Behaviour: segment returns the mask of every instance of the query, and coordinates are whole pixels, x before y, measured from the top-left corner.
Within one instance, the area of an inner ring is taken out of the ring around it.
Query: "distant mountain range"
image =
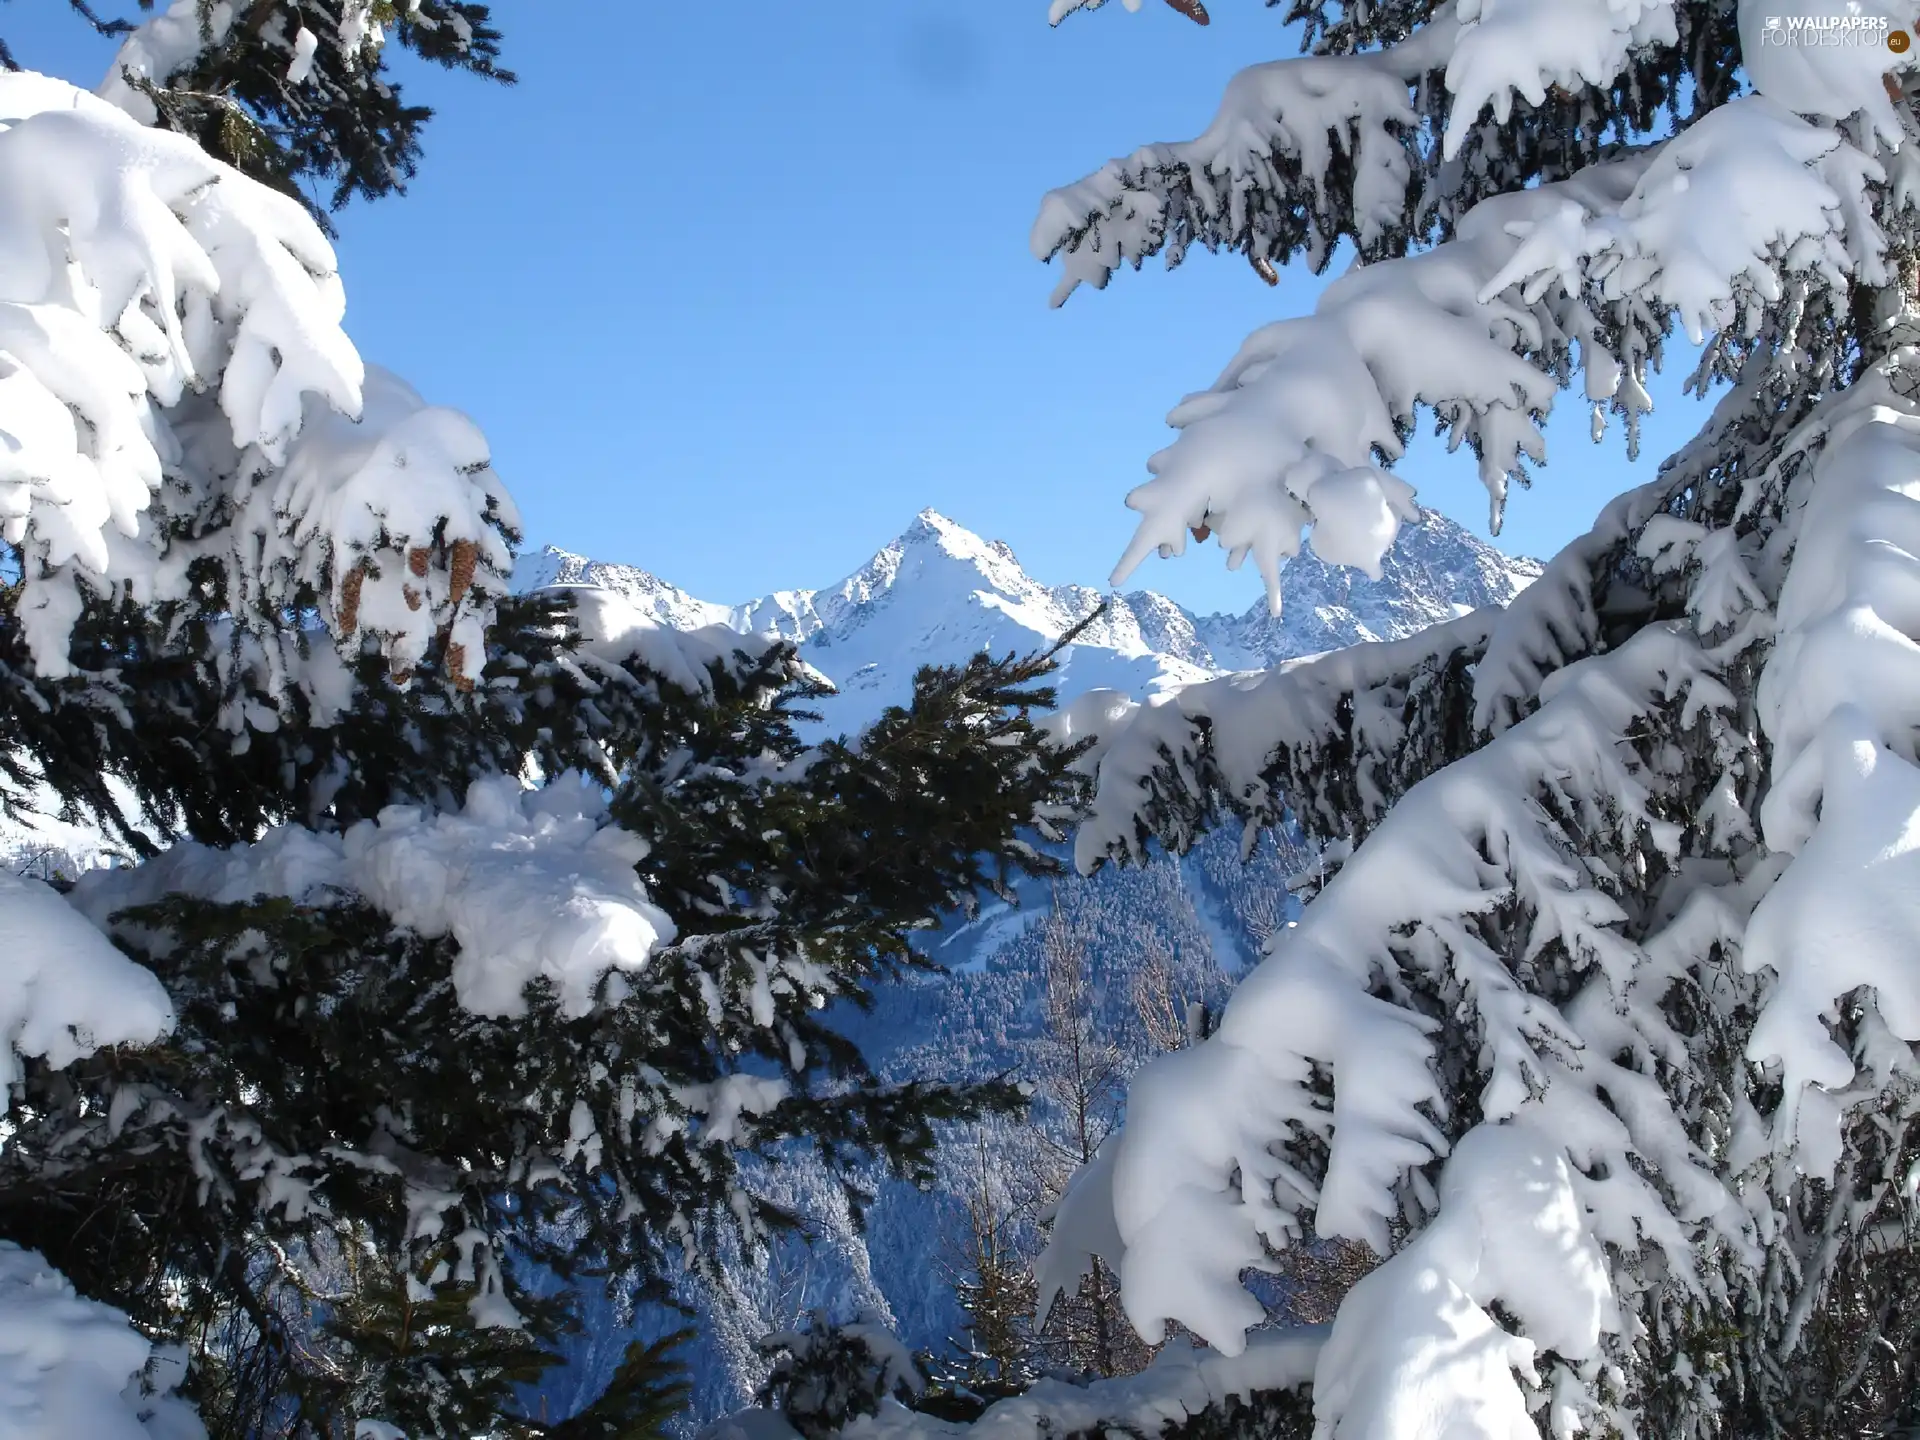
[[[1004,541],[987,541],[931,508],[845,580],[820,590],[777,590],[739,604],[720,604],[697,598],[650,571],[550,547],[523,556],[513,576],[516,590],[584,584],[612,589],[658,623],[677,628],[723,625],[745,633],[776,633],[796,641],[805,659],[835,682],[841,694],[822,706],[826,724],[852,730],[910,693],[912,673],[923,664],[956,662],[981,650],[1025,652],[1051,644],[1098,608],[1104,594],[1083,585],[1046,585],[1028,575]],[[1162,689],[1362,641],[1397,638],[1479,606],[1505,603],[1541,572],[1537,562],[1505,556],[1437,513],[1427,511],[1424,523],[1404,530],[1378,581],[1303,553],[1282,572],[1283,614],[1274,618],[1263,599],[1243,615],[1198,615],[1152,590],[1112,596],[1110,608],[1073,645],[1053,681],[1063,700],[1093,688],[1114,688],[1141,697]]]

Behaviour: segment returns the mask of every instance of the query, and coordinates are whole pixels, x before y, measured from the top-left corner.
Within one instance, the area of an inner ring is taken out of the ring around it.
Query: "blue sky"
[[[503,0],[496,7],[517,89],[404,70],[411,93],[439,108],[410,195],[339,215],[350,330],[365,354],[481,422],[527,522],[527,538],[647,567],[704,598],[731,602],[773,588],[825,585],[853,569],[927,505],[1011,546],[1037,579],[1103,585],[1133,526],[1121,499],[1169,437],[1163,416],[1183,394],[1208,385],[1249,330],[1310,307],[1319,282],[1298,273],[1269,290],[1238,257],[1195,256],[1171,275],[1153,266],[1049,311],[1052,274],[1029,256],[1027,234],[1043,192],[1147,141],[1190,137],[1204,127],[1231,72],[1296,50],[1276,14],[1253,0],[1217,0],[1205,30],[1151,0],[1135,15],[1114,4],[1049,29],[1042,0],[834,0],[829,4]],[[1645,458],[1630,468],[1617,433],[1590,445],[1583,406],[1566,405],[1550,431],[1550,467],[1510,504],[1503,547],[1544,556],[1582,529],[1607,497],[1638,478],[1699,422],[1699,408],[1663,381]],[[0,23],[21,63],[94,84],[111,52],[54,0],[0,4]],[[1211,545],[1143,566],[1132,579],[1201,609],[1245,609],[1260,593],[1252,569],[1231,575]],[[1485,535],[1487,506],[1469,460],[1423,437],[1400,468],[1426,501]]]

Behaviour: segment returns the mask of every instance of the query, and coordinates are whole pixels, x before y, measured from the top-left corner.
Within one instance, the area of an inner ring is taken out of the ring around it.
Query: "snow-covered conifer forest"
[[[488,7],[465,0],[169,0],[123,19],[68,1],[119,46],[106,79],[28,73],[0,43],[0,786],[15,861],[0,877],[0,1440],[423,1440],[428,1437],[1051,1440],[1808,1440],[1920,1433],[1920,0],[1287,0],[1301,56],[1250,55],[1197,139],[1147,145],[1041,197],[1031,242],[1063,301],[1196,244],[1275,275],[1347,265],[1307,314],[1266,325],[1172,413],[1115,576],[1214,542],[1265,582],[1267,614],[1199,617],[1161,597],[1049,585],[933,511],[839,587],[717,607],[618,565],[533,553],[479,422],[364,362],[348,333],[331,216],[348,200],[402,204],[427,121],[386,68],[400,54],[511,83]],[[1594,443],[1636,452],[1662,358],[1686,354],[1704,425],[1646,484],[1591,498],[1593,526],[1543,565],[1505,562],[1414,501],[1422,454],[1467,445],[1497,522],[1541,465],[1553,406],[1590,406]],[[1052,0],[1059,46],[1116,17],[1097,0]]]

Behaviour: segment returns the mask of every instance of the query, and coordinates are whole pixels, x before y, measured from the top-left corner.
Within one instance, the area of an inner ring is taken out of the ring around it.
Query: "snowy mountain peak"
[[[912,524],[894,544],[904,549],[921,544],[932,544],[952,558],[988,565],[1009,565],[1019,569],[1013,550],[1004,540],[986,540],[930,506],[920,511]]]
[[[905,532],[878,552],[866,566],[822,595],[839,595],[851,603],[867,603],[900,582],[939,582],[961,590],[974,583],[1012,595],[1027,595],[1042,589],[1019,566],[1010,547],[1004,541],[988,541],[932,508],[922,510]]]
[[[1138,694],[1362,640],[1395,638],[1469,608],[1506,601],[1540,572],[1536,562],[1504,556],[1436,513],[1402,532],[1379,582],[1304,554],[1289,565],[1283,577],[1284,614],[1276,621],[1261,600],[1242,615],[1197,615],[1151,590],[1111,596],[1084,585],[1046,585],[1026,573],[1005,541],[987,540],[936,510],[924,509],[901,534],[840,583],[824,588],[777,590],[734,606],[703,601],[643,569],[591,559],[553,546],[523,558],[514,575],[517,589],[589,582],[611,588],[658,622],[682,628],[720,623],[745,633],[777,633],[797,642],[810,662],[834,680],[842,695],[824,707],[830,727],[852,729],[910,693],[911,677],[920,665],[957,662],[978,651],[1023,652],[1048,646],[1108,599],[1110,606],[1065,655],[1055,685],[1063,699],[1091,688],[1110,687]]]
[[[606,565],[553,545],[520,557],[512,574],[513,589],[522,593],[557,585],[593,584],[616,591],[655,621],[678,629],[691,629],[713,624],[734,625],[732,609],[702,601],[645,570],[626,566]]]
[[[910,544],[922,539],[945,540],[964,548],[977,548],[981,542],[978,536],[932,507],[926,507],[917,513],[913,522],[896,543]]]

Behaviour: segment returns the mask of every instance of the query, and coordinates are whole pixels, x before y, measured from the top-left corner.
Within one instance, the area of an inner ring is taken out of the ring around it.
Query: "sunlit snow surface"
[[[77,1295],[70,1284],[35,1253],[0,1240],[0,1440],[205,1440],[206,1432],[189,1406],[166,1393],[185,1376],[185,1356],[172,1352],[158,1353],[119,1311]]]

